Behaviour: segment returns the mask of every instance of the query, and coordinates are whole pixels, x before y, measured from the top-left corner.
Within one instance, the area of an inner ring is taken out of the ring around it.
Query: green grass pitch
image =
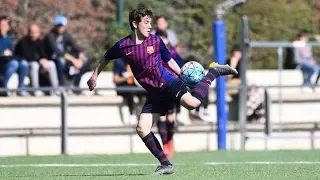
[[[151,176],[157,165],[157,162],[151,154],[116,155],[96,156],[65,156],[43,157],[16,157],[0,158],[0,180],[7,180],[16,179],[23,180],[94,180],[117,179],[115,180],[128,179],[132,180],[139,179],[165,179],[198,180],[202,179],[229,180],[282,180],[286,179],[291,180],[305,180],[303,179],[313,180],[320,179],[320,151],[271,151],[267,152],[263,151],[248,151],[244,152],[208,152],[176,153],[172,161],[176,166],[176,174],[165,176]]]

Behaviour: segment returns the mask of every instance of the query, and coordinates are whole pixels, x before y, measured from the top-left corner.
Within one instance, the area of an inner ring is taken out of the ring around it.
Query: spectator
[[[262,123],[265,121],[264,98],[264,93],[263,89],[255,87],[250,87],[249,89],[248,87],[247,102],[247,120],[250,121],[254,121]],[[242,57],[242,53],[239,46],[235,45],[232,50],[230,59],[227,60],[227,64],[236,69],[239,73],[236,75],[228,76],[228,86],[238,86],[241,84],[240,73],[241,75],[240,66],[240,62]],[[234,89],[229,89],[227,94],[234,98],[238,98],[239,96],[239,91]],[[247,83],[250,85],[250,82]]]
[[[58,83],[57,72],[55,64],[53,61],[46,59],[47,55],[46,57],[43,41],[40,39],[41,33],[40,27],[36,24],[31,24],[28,28],[28,35],[22,38],[17,44],[15,50],[15,55],[16,55],[20,58],[24,59],[28,61],[31,67],[30,72],[32,87],[37,88],[39,88],[39,69],[41,73],[48,72],[51,84],[54,87],[58,87]],[[35,97],[36,96],[42,96],[43,92],[38,90],[34,92]]]
[[[64,15],[56,15],[54,21],[54,27],[49,34],[45,37],[45,42],[47,46],[47,53],[50,59],[54,60],[56,64],[58,72],[59,86],[65,86],[64,78],[65,74],[71,80],[74,76],[73,83],[74,87],[79,87],[80,81],[82,76],[89,68],[88,60],[83,51],[75,42],[70,34],[66,31],[67,19]],[[76,93],[82,93],[79,91],[73,91]]]
[[[24,89],[23,91],[24,85],[24,80],[28,73],[29,68],[28,67],[28,63],[24,60],[19,61],[13,57],[13,39],[11,35],[9,35],[10,27],[10,23],[8,18],[4,16],[0,18],[0,34],[1,32],[0,39],[0,69],[2,74],[3,72],[4,76],[4,87],[8,89],[8,82],[10,78],[14,73],[18,71],[18,86],[19,92],[18,90],[17,95],[22,96],[27,96],[28,94]],[[8,93],[5,94],[8,95]]]
[[[303,81],[303,86],[311,86],[311,78],[314,73],[319,73],[320,69],[320,67],[316,62],[313,56],[312,51],[312,47],[306,44],[309,40],[308,36],[308,32],[304,30],[303,30],[299,32],[298,36],[298,40],[294,42],[294,54],[295,60],[302,72],[306,74]]]
[[[130,67],[127,63],[125,59],[121,58],[122,59],[118,59],[114,62],[113,73],[113,82],[115,83],[116,87],[138,87],[135,83],[134,77],[131,71]],[[134,97],[137,93],[133,92],[122,92],[118,90],[117,93],[120,96],[122,96],[127,105],[129,109],[130,117],[130,119],[123,123],[136,124],[137,122],[137,116],[135,111],[136,109],[136,105],[134,101]],[[139,94],[139,92],[137,97],[141,97]]]
[[[180,43],[176,34],[172,29],[168,29],[168,22],[166,17],[164,16],[157,16],[155,22],[155,30],[154,30],[150,33],[154,34],[158,31],[166,31],[168,35],[168,39],[171,47],[175,48],[180,55],[182,53],[182,49]]]

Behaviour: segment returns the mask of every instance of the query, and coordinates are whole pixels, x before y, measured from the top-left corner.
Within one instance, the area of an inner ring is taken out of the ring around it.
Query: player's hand
[[[90,91],[92,91],[96,86],[96,80],[97,78],[93,76],[91,76],[91,78],[87,81],[87,85],[88,85]]]

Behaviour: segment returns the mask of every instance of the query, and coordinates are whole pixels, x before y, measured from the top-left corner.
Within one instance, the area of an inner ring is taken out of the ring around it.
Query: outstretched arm
[[[178,75],[180,75],[181,70],[179,66],[176,61],[172,58],[167,62],[170,68]]]
[[[90,92],[91,91],[96,87],[96,83],[98,76],[101,72],[106,66],[109,62],[111,60],[106,60],[104,56],[103,56],[96,67],[91,77],[87,82],[87,84],[89,88]]]
[[[105,59],[105,57],[103,56],[97,65],[93,73],[93,76],[98,77],[98,76],[101,72],[107,65],[110,61],[110,60]]]
[[[96,83],[98,76],[101,72],[112,59],[117,59],[121,57],[121,52],[118,43],[116,43],[113,47],[109,49],[101,59],[97,65],[91,77],[87,82],[90,92],[91,91],[96,87]]]

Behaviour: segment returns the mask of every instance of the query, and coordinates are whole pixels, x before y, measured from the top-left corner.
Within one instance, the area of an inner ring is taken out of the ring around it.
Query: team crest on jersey
[[[148,46],[147,49],[147,53],[150,54],[154,53],[154,49],[153,46]]]

